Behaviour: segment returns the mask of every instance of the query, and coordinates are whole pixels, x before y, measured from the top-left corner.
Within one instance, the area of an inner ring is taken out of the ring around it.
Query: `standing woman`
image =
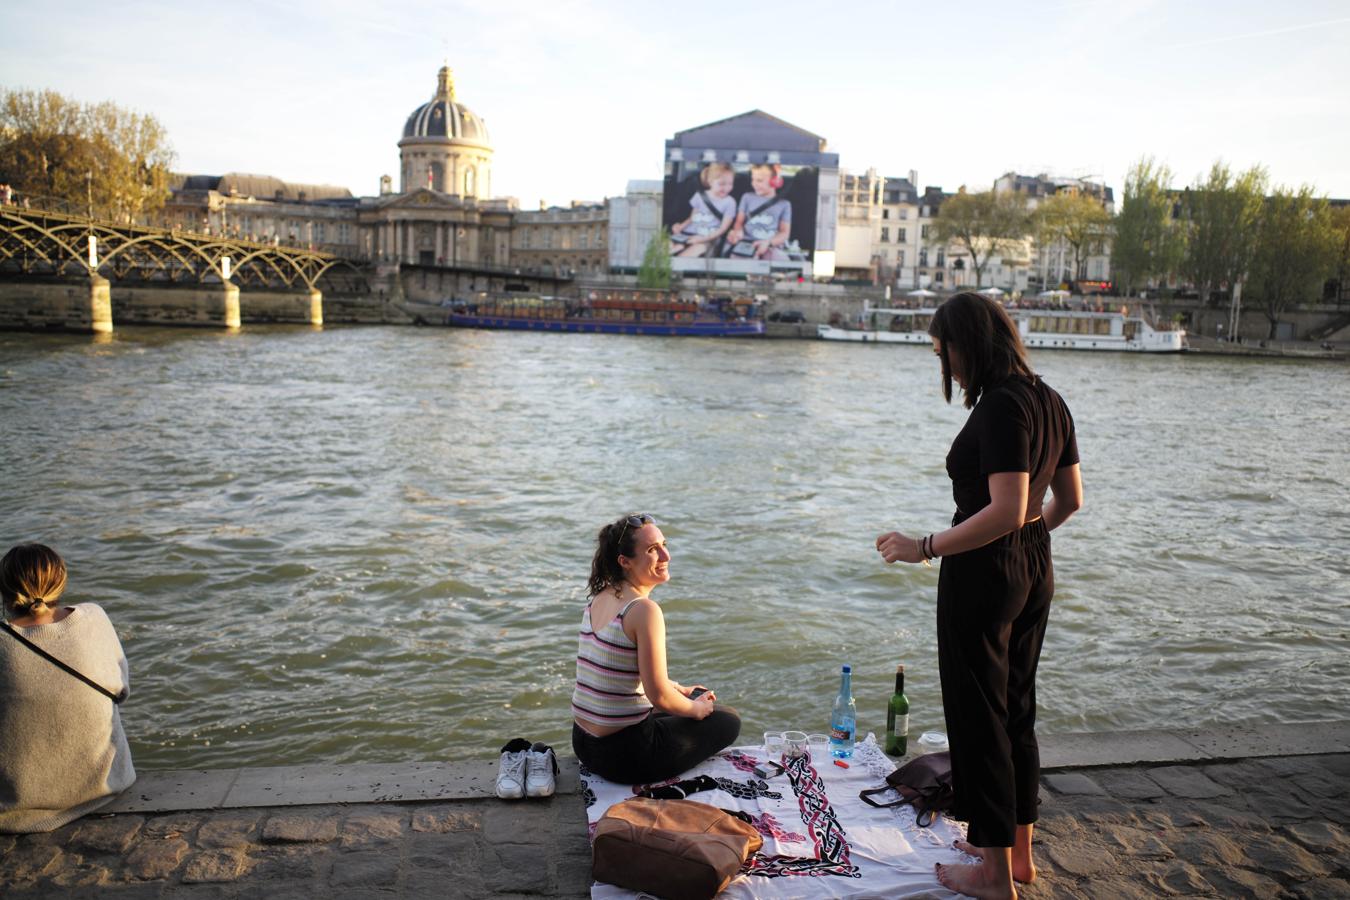
[[[668,678],[664,615],[649,593],[669,580],[670,555],[664,536],[650,515],[629,515],[600,528],[588,585],[589,600],[581,621],[572,707],[574,722],[572,743],[576,757],[594,773],[621,784],[642,784],[664,780],[684,772],[730,745],[740,733],[740,718],[732,708],[715,706],[715,694],[701,685],[682,686]]]
[[[962,387],[969,416],[945,460],[957,508],[951,528],[922,537],[889,532],[875,542],[885,561],[918,563],[942,556],[938,590],[937,635],[944,711],[951,749],[956,817],[969,822],[968,840],[956,846],[981,860],[978,865],[938,865],[938,879],[950,889],[976,897],[1016,897],[1015,881],[1030,882],[1036,877],[1030,847],[1038,803],[1039,753],[1035,730],[1035,675],[1054,588],[1050,533],[1082,506],[1082,491],[1074,423],[1064,400],[1032,371],[1015,325],[1001,306],[976,293],[960,293],[938,308],[928,329],[941,364],[943,395],[950,403],[953,379]]]
[[[48,832],[102,806],[133,783],[136,777],[118,706],[128,693],[128,667],[119,640],[105,612],[97,604],[58,605],[67,581],[66,565],[56,552],[38,543],[14,546],[0,561],[0,591],[6,620],[0,628],[0,718],[0,833]]]

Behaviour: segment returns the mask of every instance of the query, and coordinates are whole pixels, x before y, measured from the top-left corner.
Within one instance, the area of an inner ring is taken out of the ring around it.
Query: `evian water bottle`
[[[842,759],[851,757],[855,743],[856,723],[856,706],[851,691],[851,665],[844,664],[841,671],[841,682],[839,692],[833,703],[830,731],[830,750],[833,757]]]

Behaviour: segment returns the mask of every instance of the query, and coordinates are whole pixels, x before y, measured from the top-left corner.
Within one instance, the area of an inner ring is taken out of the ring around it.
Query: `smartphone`
[[[702,694],[707,693],[708,689],[700,687],[693,690],[687,697],[691,700],[696,699],[702,695]]]

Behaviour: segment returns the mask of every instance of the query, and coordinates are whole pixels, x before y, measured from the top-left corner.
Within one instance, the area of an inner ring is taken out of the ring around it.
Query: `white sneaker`
[[[516,738],[507,743],[502,749],[499,764],[499,769],[495,785],[496,796],[503,799],[520,799],[525,796],[526,776],[526,761],[530,748],[529,742],[522,738]]]
[[[555,779],[558,769],[555,755],[551,747],[537,741],[526,753],[526,796],[531,797],[548,797],[553,795],[555,790]]]

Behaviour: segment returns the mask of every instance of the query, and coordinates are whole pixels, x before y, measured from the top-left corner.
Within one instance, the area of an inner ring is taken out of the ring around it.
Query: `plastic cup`
[[[919,739],[918,744],[921,753],[927,753],[945,751],[949,749],[949,744],[947,736],[943,732],[935,731],[929,731],[922,734]]]
[[[809,745],[807,733],[797,731],[784,731],[783,736],[785,747],[785,751],[788,758],[799,758],[807,755]]]
[[[829,736],[822,733],[813,733],[808,735],[808,743],[810,755],[813,760],[823,760],[827,758],[829,754]]]
[[[764,748],[767,756],[771,759],[777,759],[782,756],[785,751],[784,732],[766,731],[764,734]]]

